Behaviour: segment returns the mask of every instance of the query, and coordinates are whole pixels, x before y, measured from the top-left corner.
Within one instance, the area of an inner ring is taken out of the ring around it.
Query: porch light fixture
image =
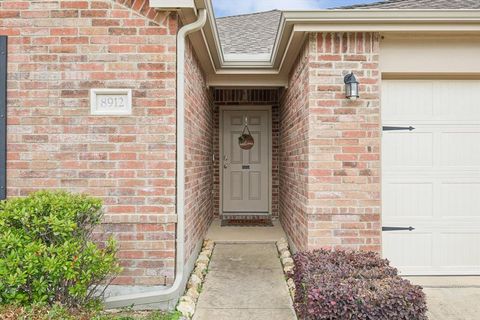
[[[353,101],[359,98],[359,83],[356,78],[353,72],[349,74],[347,74],[344,78],[345,88],[346,94],[346,98],[347,98]]]

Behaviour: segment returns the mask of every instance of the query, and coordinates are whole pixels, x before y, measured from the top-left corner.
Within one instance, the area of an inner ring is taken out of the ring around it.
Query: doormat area
[[[221,226],[224,227],[272,227],[274,226],[271,218],[264,218],[266,217],[258,218],[243,218],[239,217],[229,218],[223,217],[221,221]]]

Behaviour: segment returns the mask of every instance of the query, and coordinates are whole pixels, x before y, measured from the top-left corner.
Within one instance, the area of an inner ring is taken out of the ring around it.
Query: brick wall
[[[103,198],[105,205],[105,222],[101,231],[115,234],[121,246],[120,255],[125,271],[117,280],[117,284],[157,285],[172,283],[175,249],[175,42],[177,19],[174,14],[157,13],[146,6],[149,1],[71,1],[61,0],[15,1],[0,1],[0,34],[9,36],[8,115],[8,196],[23,196],[36,189],[64,189],[76,192],[83,192]],[[104,116],[90,116],[89,101],[89,88],[133,88],[133,115],[120,117]]]
[[[288,89],[283,93],[280,106],[279,155],[279,199],[279,210],[280,220],[285,231],[298,250],[307,250],[308,237],[307,198],[308,176],[308,147],[309,103],[308,99],[309,85],[309,49],[307,41],[293,67],[290,75]]]
[[[284,96],[281,109],[280,206],[281,218],[285,229],[296,245],[302,248],[348,248],[379,251],[381,239],[380,208],[380,73],[378,67],[379,35],[368,33],[326,33],[309,35],[307,45],[290,77],[290,85]],[[356,74],[360,83],[360,99],[355,102],[345,99],[343,76],[351,70]],[[303,242],[308,229],[308,243]],[[305,218],[309,227],[304,229]],[[307,145],[301,143],[305,138]],[[296,115],[290,110],[297,111]]]
[[[272,106],[272,198],[272,216],[278,216],[279,190],[279,98],[279,93],[278,89],[215,89],[213,93],[213,97],[215,105],[214,110],[214,152],[215,156],[214,167],[214,214],[218,216],[219,212],[220,198],[220,167],[222,156],[220,154],[219,135],[220,125],[219,121],[220,117],[219,110],[220,106],[237,105],[252,105],[252,107],[260,105],[267,105]]]
[[[185,168],[185,240],[185,254],[187,260],[191,255],[196,245],[205,235],[213,217],[213,129],[213,105],[210,93],[206,86],[205,76],[200,68],[198,60],[193,51],[191,45],[187,43],[185,64],[186,62],[185,79],[186,77],[185,94],[185,155],[186,159]]]

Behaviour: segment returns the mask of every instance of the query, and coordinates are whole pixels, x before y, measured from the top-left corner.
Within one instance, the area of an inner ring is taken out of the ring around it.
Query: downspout
[[[176,92],[176,99],[177,103],[176,114],[177,125],[176,126],[176,143],[177,147],[176,158],[176,211],[177,215],[176,236],[176,258],[175,279],[172,286],[163,290],[119,296],[108,298],[104,301],[108,308],[118,308],[132,305],[158,304],[164,302],[168,302],[179,297],[183,290],[186,280],[184,276],[185,252],[184,244],[185,236],[185,215],[184,211],[185,203],[185,111],[185,58],[186,36],[199,30],[204,26],[207,20],[207,14],[206,9],[199,9],[197,20],[191,24],[185,25],[178,31],[177,38],[176,54],[177,62],[176,68],[177,76],[176,83],[177,87]]]

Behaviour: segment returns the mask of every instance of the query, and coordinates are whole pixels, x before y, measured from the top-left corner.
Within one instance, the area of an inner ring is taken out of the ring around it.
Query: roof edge
[[[268,13],[275,12],[282,12],[282,10],[274,9],[273,10],[261,11],[257,12],[240,14],[228,16],[218,17],[215,16],[215,19],[218,20],[228,18],[232,18],[246,16],[256,15]]]
[[[208,75],[215,77],[219,75],[243,75],[248,74],[255,75],[261,72],[284,77],[289,72],[292,62],[290,55],[295,55],[295,46],[298,46],[299,41],[304,41],[305,35],[311,32],[439,32],[473,32],[480,35],[480,9],[347,9],[298,11],[292,10],[282,12],[271,59],[261,63],[257,61],[229,61],[225,59],[222,51],[214,16],[211,0],[194,0],[197,9],[207,8],[209,15],[208,21],[200,36],[192,35],[192,37],[198,37],[197,46],[193,45],[196,50],[202,51],[202,66]]]
[[[382,1],[378,1],[367,4],[348,5],[344,6],[328,8],[328,9],[332,10],[339,9],[357,9],[368,6],[376,5],[380,5],[392,3],[392,1],[388,0],[384,0]]]

